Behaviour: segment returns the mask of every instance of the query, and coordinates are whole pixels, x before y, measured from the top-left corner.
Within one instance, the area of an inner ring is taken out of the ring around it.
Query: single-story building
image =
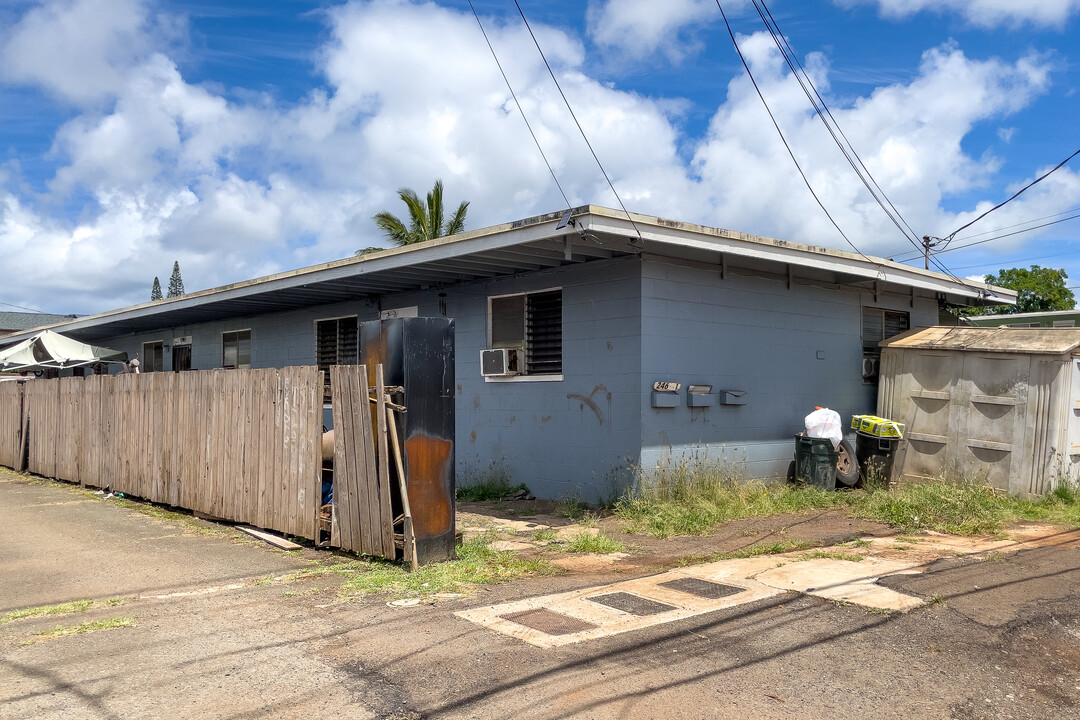
[[[964,317],[965,324],[986,327],[1059,328],[1069,328],[1080,327],[1080,310],[1073,310],[1048,311],[1021,313],[993,314]]]
[[[0,311],[0,337],[20,331],[30,330],[76,318],[76,315],[63,315],[33,312],[16,312]]]
[[[591,501],[608,495],[638,468],[652,468],[673,458],[710,458],[732,463],[747,477],[783,476],[793,453],[792,437],[815,405],[831,407],[845,416],[876,411],[879,341],[918,325],[936,325],[943,309],[1015,302],[1016,293],[869,256],[585,205],[402,248],[396,248],[62,322],[51,328],[71,337],[140,356],[144,371],[356,363],[358,323],[383,317],[446,316],[456,321],[456,463],[459,485],[497,469],[543,498],[575,495]]]

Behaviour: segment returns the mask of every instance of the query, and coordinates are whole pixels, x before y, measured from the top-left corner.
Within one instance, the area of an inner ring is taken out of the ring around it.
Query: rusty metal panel
[[[408,408],[398,424],[419,564],[453,559],[455,544],[455,465],[454,320],[440,318],[399,318],[361,323],[361,361],[371,370],[379,363],[383,363],[386,385],[403,387],[403,393],[393,399]],[[400,499],[394,513],[400,512]]]

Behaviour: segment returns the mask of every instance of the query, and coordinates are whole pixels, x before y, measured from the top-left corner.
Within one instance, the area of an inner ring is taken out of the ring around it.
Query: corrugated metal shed
[[[931,327],[913,329],[882,342],[880,347],[910,348],[1032,354],[1059,354],[1076,352],[1080,346],[1080,328],[1020,328]]]
[[[894,480],[917,481],[944,475],[974,476],[998,489],[1025,496],[1039,496],[1051,490],[1063,477],[1077,477],[1080,461],[1080,328],[917,328],[883,342],[878,403],[878,414],[905,423],[908,428],[894,465]]]

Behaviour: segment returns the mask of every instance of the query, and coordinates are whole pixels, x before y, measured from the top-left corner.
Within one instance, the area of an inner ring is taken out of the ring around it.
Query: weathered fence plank
[[[367,366],[330,366],[334,425],[334,499],[331,529],[331,545],[354,551],[393,559],[396,555],[393,522],[393,499],[389,487],[387,444],[384,430],[386,425],[385,412],[379,421],[379,408],[384,407],[382,401],[373,407],[369,400]],[[376,375],[381,384],[381,366],[377,366]],[[381,395],[376,387],[376,399]]]
[[[24,443],[24,412],[23,408],[24,400],[24,383],[13,381],[0,382],[0,464],[21,471],[22,467]]]
[[[0,383],[0,464],[17,468],[20,444],[28,434],[30,470],[36,474],[100,487],[314,540],[317,529],[321,481],[319,440],[322,427],[322,373],[312,366],[280,369],[195,371],[175,374],[153,373]]]

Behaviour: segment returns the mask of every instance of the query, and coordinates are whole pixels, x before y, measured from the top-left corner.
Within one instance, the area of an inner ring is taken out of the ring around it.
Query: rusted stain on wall
[[[604,424],[605,418],[603,413],[595,399],[596,394],[602,391],[606,396],[606,400],[610,408],[611,394],[604,385],[596,385],[588,396],[576,393],[568,393],[566,397],[570,400],[579,400],[581,410],[588,406],[596,416],[600,425]]]
[[[453,453],[453,441],[435,438],[425,434],[415,434],[406,440],[408,491],[413,518],[414,533],[418,538],[439,536],[451,530],[451,523],[453,516],[453,499],[450,493],[450,479],[452,475],[451,461]]]

